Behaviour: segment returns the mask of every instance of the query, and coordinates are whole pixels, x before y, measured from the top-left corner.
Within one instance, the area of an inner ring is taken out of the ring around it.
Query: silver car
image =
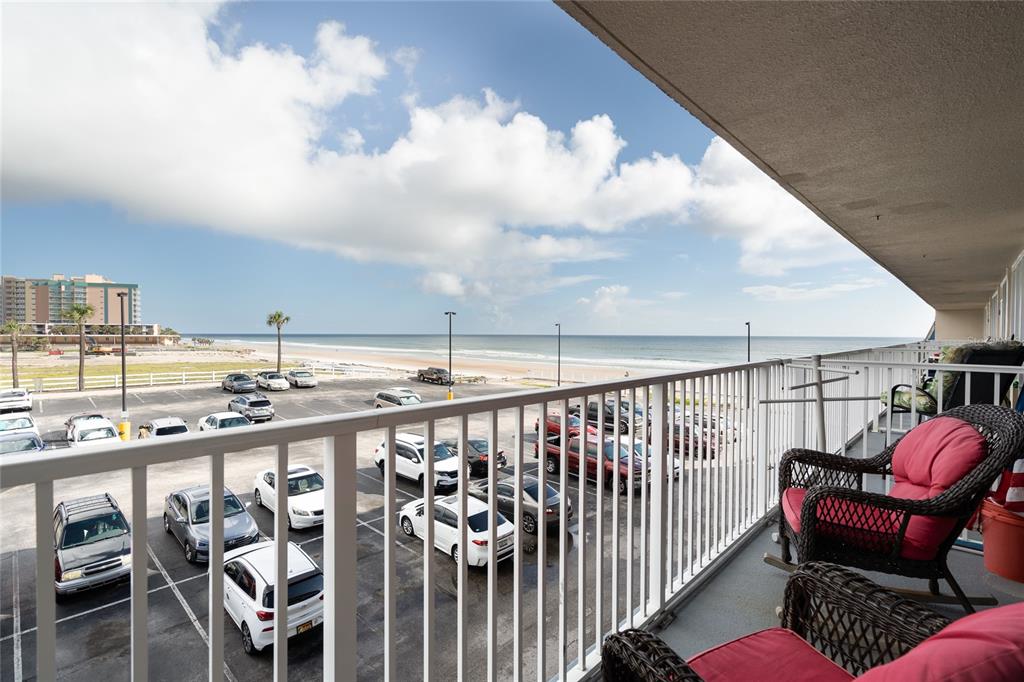
[[[269,421],[273,419],[275,412],[271,401],[264,395],[260,393],[255,393],[251,395],[245,395],[236,397],[229,402],[228,407],[229,410],[243,415],[254,423],[264,421]]]
[[[306,387],[316,387],[318,384],[318,379],[311,371],[303,369],[294,369],[287,372],[285,376],[289,384],[297,388]]]
[[[256,382],[253,378],[246,374],[237,373],[239,374],[229,374],[222,380],[221,385],[222,390],[229,391],[233,393],[254,392],[257,388]]]
[[[113,497],[106,494],[60,502],[54,511],[54,588],[58,597],[122,580],[127,580],[131,569],[131,529]]]
[[[209,555],[208,545],[210,501],[209,486],[195,486],[173,492],[166,497],[162,523],[166,532],[173,535],[183,547],[186,560],[190,562],[207,562]],[[225,551],[258,541],[260,536],[257,524],[244,505],[229,489],[225,488],[223,497],[224,511],[224,543]]]

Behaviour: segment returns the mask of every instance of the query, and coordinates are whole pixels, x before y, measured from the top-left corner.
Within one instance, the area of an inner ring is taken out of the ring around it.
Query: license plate
[[[297,634],[301,634],[313,628],[313,621],[309,621],[299,625],[297,628]]]
[[[499,548],[504,548],[508,546],[509,545],[511,541],[508,539],[504,539],[500,541],[499,542]]]

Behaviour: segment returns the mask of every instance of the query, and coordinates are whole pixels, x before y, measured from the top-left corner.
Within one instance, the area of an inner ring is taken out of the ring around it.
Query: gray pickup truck
[[[450,382],[450,376],[446,369],[434,367],[418,370],[417,375],[418,380],[424,382],[429,382],[447,386]]]

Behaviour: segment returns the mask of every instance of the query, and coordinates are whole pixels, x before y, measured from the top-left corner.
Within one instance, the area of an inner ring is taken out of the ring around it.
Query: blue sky
[[[920,336],[928,329],[932,309],[839,237],[551,3],[251,3],[208,9],[138,5],[4,10],[4,158],[0,270],[23,276],[94,272],[142,285],[143,319],[194,332],[260,332],[266,312],[279,308],[291,314],[293,332],[427,333],[445,328],[444,309],[456,309],[465,333],[545,333],[560,319],[566,333],[741,334],[746,319],[762,334]]]

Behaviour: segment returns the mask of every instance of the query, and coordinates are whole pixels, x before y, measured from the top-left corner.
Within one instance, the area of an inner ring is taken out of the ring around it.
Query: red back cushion
[[[1024,679],[1024,602],[983,611],[957,620],[903,656],[890,663],[868,671],[857,679],[872,682],[1019,682]]]

